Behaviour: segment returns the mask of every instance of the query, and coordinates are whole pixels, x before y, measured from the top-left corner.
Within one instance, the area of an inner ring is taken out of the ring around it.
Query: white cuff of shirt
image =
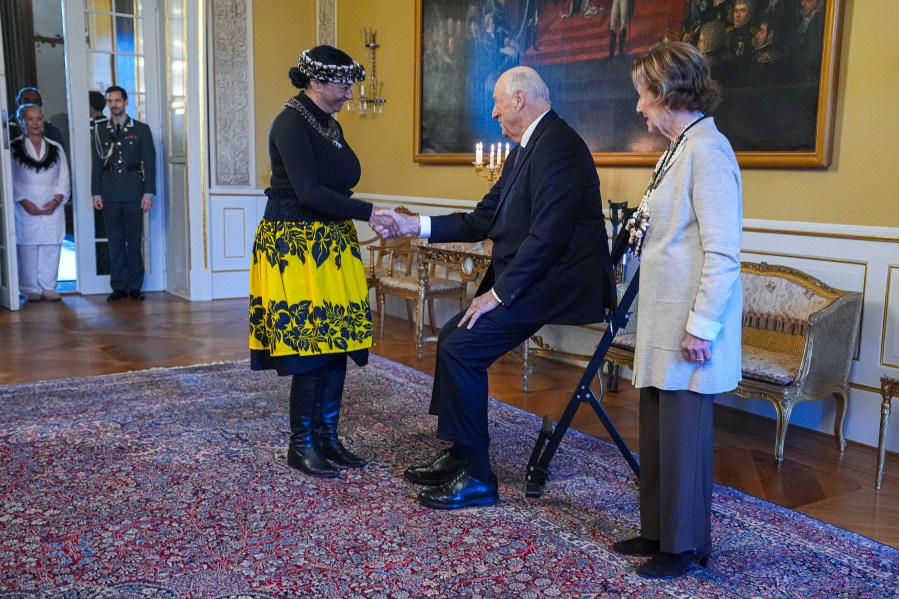
[[[490,289],[492,290],[490,290],[494,297],[500,304],[504,304],[504,303],[500,297],[498,296],[493,288]]]
[[[420,225],[420,229],[419,238],[429,238],[431,233],[431,217],[424,215],[419,215]]]

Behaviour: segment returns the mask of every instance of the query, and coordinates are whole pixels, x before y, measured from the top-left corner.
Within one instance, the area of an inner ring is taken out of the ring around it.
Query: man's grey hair
[[[505,93],[510,97],[518,91],[522,91],[529,99],[543,102],[550,104],[549,90],[545,83],[540,76],[534,69],[527,67],[516,67],[509,70],[505,89]]]

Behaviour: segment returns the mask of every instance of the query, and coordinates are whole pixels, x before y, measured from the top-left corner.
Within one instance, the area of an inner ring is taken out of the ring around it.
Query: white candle
[[[477,142],[475,152],[475,163],[479,165],[483,163],[483,142]]]
[[[504,160],[507,159],[510,151],[510,145],[507,141],[505,149],[505,156]]]
[[[495,145],[491,143],[490,158],[489,167],[494,169],[495,163]]]

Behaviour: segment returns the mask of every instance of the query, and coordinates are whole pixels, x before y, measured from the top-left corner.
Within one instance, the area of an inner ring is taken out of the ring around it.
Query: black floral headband
[[[302,73],[310,78],[333,83],[350,84],[365,80],[365,69],[358,63],[353,61],[351,65],[329,65],[315,60],[310,57],[307,50],[301,53],[297,67]]]

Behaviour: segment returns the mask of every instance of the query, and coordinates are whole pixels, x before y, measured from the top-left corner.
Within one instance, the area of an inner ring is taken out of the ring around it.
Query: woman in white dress
[[[61,298],[56,289],[61,247],[65,232],[65,215],[61,206],[68,200],[70,192],[69,173],[64,149],[57,143],[43,136],[43,118],[41,108],[33,104],[25,104],[18,109],[17,116],[23,135],[11,143],[16,235],[19,271],[19,286],[27,301],[57,301]]]

